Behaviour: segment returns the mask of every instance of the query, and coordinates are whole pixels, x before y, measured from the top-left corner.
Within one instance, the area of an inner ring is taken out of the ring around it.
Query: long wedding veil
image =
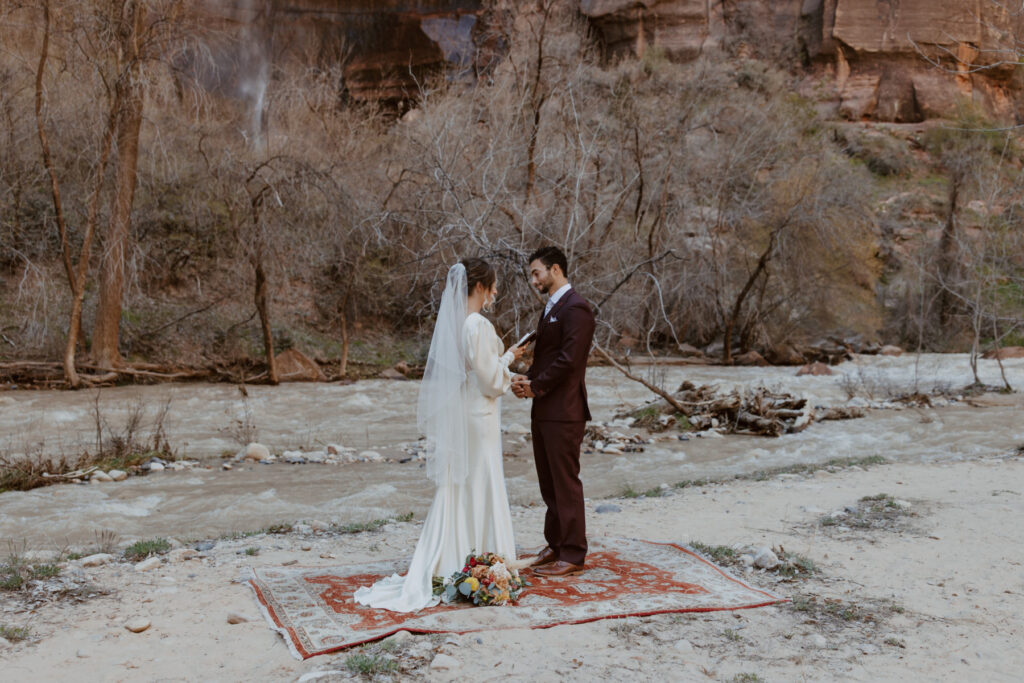
[[[464,390],[467,373],[466,355],[463,343],[463,332],[467,315],[467,277],[465,268],[460,262],[449,268],[418,399],[417,423],[419,430],[427,437],[426,469],[428,477],[438,485],[461,483],[466,477],[468,469],[468,430]]]

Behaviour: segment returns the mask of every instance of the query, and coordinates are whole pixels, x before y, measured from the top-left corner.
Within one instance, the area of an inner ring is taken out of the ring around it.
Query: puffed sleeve
[[[512,380],[509,365],[514,357],[511,351],[502,354],[502,344],[493,327],[486,319],[471,320],[467,325],[466,344],[467,358],[477,381],[481,393],[488,398],[498,398],[510,389]]]

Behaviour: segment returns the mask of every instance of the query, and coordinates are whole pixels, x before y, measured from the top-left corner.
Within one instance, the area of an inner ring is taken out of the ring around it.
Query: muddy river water
[[[225,384],[187,384],[120,387],[95,391],[0,391],[0,453],[70,452],[94,446],[97,410],[110,429],[121,430],[133,409],[142,411],[144,431],[165,405],[164,432],[178,456],[208,462],[212,468],[156,473],[118,483],[58,486],[0,494],[0,539],[26,539],[37,548],[91,543],[96,533],[109,528],[125,539],[165,536],[194,540],[286,521],[315,520],[345,523],[426,511],[432,492],[419,461],[397,462],[417,437],[414,412],[418,382],[371,380],[349,384],[294,384],[246,387],[247,397],[236,386]],[[928,461],[1003,454],[1024,444],[1024,401],[1019,394],[986,394],[970,401],[937,401],[935,407],[897,409],[886,402],[892,394],[909,391],[954,390],[973,381],[966,355],[929,355],[893,357],[865,356],[833,368],[835,375],[795,377],[796,368],[740,368],[697,365],[638,369],[671,390],[684,380],[717,385],[722,389],[762,386],[806,396],[814,406],[847,405],[851,388],[861,395],[853,401],[891,406],[872,409],[863,419],[817,423],[801,433],[774,438],[740,436],[657,440],[641,453],[583,455],[582,476],[588,498],[606,497],[621,492],[627,484],[638,490],[678,481],[837,458],[879,455],[894,461]],[[219,470],[220,458],[254,437],[274,451],[322,449],[328,443],[376,451],[396,462],[361,462],[339,465],[237,465],[232,471]],[[540,504],[529,445],[520,434],[529,424],[529,404],[508,395],[503,404],[506,476],[512,503]],[[620,411],[640,406],[652,397],[647,389],[610,368],[590,368],[587,379],[595,422],[610,421]],[[1004,362],[1010,383],[1024,388],[1024,358]],[[981,381],[1001,385],[996,361],[981,361]]]

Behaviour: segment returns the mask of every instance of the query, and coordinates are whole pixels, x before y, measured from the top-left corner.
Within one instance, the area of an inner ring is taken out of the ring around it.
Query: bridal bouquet
[[[509,571],[503,557],[494,553],[486,553],[479,555],[469,555],[462,570],[447,578],[433,577],[433,595],[440,595],[444,602],[469,601],[478,606],[502,606],[516,603],[527,584],[519,575],[517,571]]]

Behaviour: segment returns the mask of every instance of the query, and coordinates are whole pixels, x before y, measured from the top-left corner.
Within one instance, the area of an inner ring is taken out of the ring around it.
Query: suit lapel
[[[545,321],[550,321],[561,309],[563,307],[570,297],[574,295],[574,289],[570,288],[555,304],[547,315],[544,317]]]

